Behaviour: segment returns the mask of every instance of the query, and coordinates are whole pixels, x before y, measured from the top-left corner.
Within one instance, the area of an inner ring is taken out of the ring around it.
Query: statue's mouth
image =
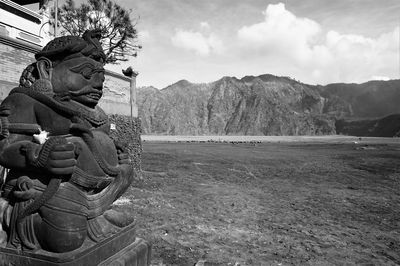
[[[77,101],[79,101],[78,98],[81,98],[83,97],[87,100],[85,101],[95,102],[97,103],[100,99],[101,98],[103,93],[101,89],[96,89],[91,87],[91,86],[87,86],[77,91],[70,91],[68,92],[72,99],[77,99]]]
[[[100,100],[101,96],[102,98],[102,94],[99,90],[99,92],[89,92],[91,93],[87,94],[87,97],[97,101]]]

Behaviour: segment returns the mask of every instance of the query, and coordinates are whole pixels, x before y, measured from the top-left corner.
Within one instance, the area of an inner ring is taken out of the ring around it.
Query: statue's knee
[[[70,215],[60,215],[65,217],[57,216],[65,221],[61,222],[57,219],[51,219],[55,216],[41,218],[40,223],[36,223],[36,234],[40,244],[43,249],[49,251],[59,253],[71,251],[77,249],[81,247],[86,238],[87,234],[87,222],[86,217],[82,216],[74,215],[68,214]]]

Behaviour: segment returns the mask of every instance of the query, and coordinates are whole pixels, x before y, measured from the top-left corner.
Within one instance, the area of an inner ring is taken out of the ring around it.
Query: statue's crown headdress
[[[84,56],[90,57],[97,61],[105,62],[106,57],[100,43],[101,34],[101,30],[88,30],[81,37],[75,36],[64,36],[56,38],[48,43],[41,51],[34,55],[36,59],[43,57],[45,57],[53,61],[64,59],[67,57]]]

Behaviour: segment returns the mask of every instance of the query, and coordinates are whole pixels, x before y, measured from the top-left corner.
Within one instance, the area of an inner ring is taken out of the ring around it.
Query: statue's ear
[[[52,67],[52,63],[48,58],[44,57],[40,57],[37,61],[36,63],[38,72],[39,74],[39,79],[42,79],[51,81]]]
[[[42,57],[37,60],[36,64],[39,77],[32,85],[30,88],[33,91],[44,94],[51,97],[54,95],[53,87],[51,82],[52,70],[52,62],[48,59],[44,57]]]

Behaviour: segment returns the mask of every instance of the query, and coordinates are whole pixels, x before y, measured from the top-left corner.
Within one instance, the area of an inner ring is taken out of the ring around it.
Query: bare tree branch
[[[106,56],[106,63],[118,63],[118,61],[127,61],[127,56],[136,56],[137,51],[141,49],[141,45],[136,45],[138,37],[136,29],[138,18],[134,18],[133,23],[131,19],[132,10],[127,10],[120,6],[112,0],[89,0],[78,7],[75,6],[74,0],[68,0],[58,10],[59,23],[61,27],[61,35],[77,35],[81,36],[87,29],[100,29],[102,32],[102,38],[101,42]],[[51,15],[54,21],[55,14],[54,9]]]

